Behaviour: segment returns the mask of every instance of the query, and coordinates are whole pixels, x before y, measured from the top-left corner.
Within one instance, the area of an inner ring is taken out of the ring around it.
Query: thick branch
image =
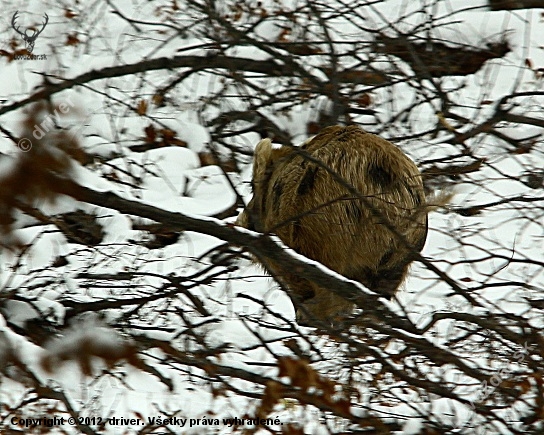
[[[97,80],[118,77],[155,70],[181,68],[190,68],[194,70],[217,69],[223,69],[238,72],[247,72],[260,73],[269,76],[289,76],[294,74],[293,70],[287,68],[273,60],[257,60],[245,58],[238,58],[220,55],[211,55],[209,56],[177,56],[170,58],[162,58],[146,60],[135,63],[89,71],[72,79],[63,80],[62,82],[53,84],[49,83],[45,88],[24,99],[0,108],[0,115],[13,111],[30,103],[45,99],[64,90]]]
[[[354,283],[347,279],[340,279],[324,271],[318,266],[302,260],[289,253],[286,249],[266,235],[253,233],[243,230],[236,229],[230,225],[226,225],[212,218],[203,217],[195,218],[179,213],[171,212],[149,205],[125,199],[112,192],[99,192],[80,185],[70,179],[61,179],[54,175],[50,175],[53,179],[50,184],[55,186],[57,192],[70,196],[80,201],[116,210],[122,213],[146,218],[160,222],[174,230],[192,231],[210,235],[232,244],[246,247],[250,253],[266,264],[270,261],[280,264],[288,263],[289,269],[312,281],[319,282],[324,286],[363,307],[365,301],[374,305],[379,297],[368,290],[364,291],[362,285]]]

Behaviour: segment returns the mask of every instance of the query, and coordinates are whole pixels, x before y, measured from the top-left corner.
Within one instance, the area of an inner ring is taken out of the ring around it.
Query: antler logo
[[[46,26],[48,22],[48,14],[44,13],[45,20],[42,24],[41,30],[27,28],[24,33],[20,31],[18,25],[16,28],[16,21],[18,17],[18,11],[16,11],[12,18],[12,25],[13,29],[19,33],[22,37],[25,42],[26,48],[29,53],[32,53],[36,39],[42,32]],[[26,34],[32,29],[33,35]]]

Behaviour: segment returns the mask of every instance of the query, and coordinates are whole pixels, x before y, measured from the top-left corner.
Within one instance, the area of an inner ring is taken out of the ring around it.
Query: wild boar
[[[421,174],[414,162],[393,144],[356,126],[332,126],[326,128],[299,148],[274,146],[269,139],[261,140],[255,149],[253,172],[253,197],[244,211],[238,216],[237,225],[264,233],[274,233],[289,247],[310,258],[388,298],[394,294],[405,278],[414,253],[422,250],[427,236],[427,216],[424,191]],[[353,311],[353,303],[324,288],[272,263],[272,272],[281,278],[291,291],[291,298],[297,310],[297,321],[301,324],[307,323],[307,315],[333,325]],[[362,195],[356,196],[340,183],[333,173],[340,177]],[[395,228],[413,248],[409,249],[391,229]],[[372,213],[374,207],[379,213]]]

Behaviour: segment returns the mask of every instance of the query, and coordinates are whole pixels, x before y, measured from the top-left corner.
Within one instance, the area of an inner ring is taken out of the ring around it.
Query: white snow
[[[51,215],[80,209],[96,214],[106,233],[101,245],[89,247],[69,243],[54,225],[38,225],[34,219],[18,217],[16,234],[23,243],[32,245],[21,258],[6,250],[0,251],[0,293],[21,289],[27,300],[5,300],[0,314],[0,369],[8,348],[14,350],[42,382],[63,390],[71,404],[83,414],[131,418],[173,415],[187,419],[224,418],[251,412],[258,401],[241,395],[214,396],[201,368],[183,364],[161,365],[163,354],[155,349],[145,351],[142,359],[174,384],[170,392],[157,376],[121,364],[93,379],[83,376],[76,363],[66,362],[52,375],[39,368],[44,354],[57,355],[75,350],[84,338],[114,349],[125,342],[122,333],[134,332],[165,341],[188,355],[202,349],[178,322],[181,310],[209,348],[222,349],[216,360],[227,368],[245,369],[264,376],[276,376],[275,355],[291,355],[285,343],[294,338],[301,349],[310,352],[312,346],[320,350],[319,372],[339,380],[348,377],[343,346],[301,327],[305,340],[285,329],[278,318],[244,295],[263,301],[267,308],[293,322],[294,310],[288,297],[255,266],[240,260],[231,280],[194,278],[193,296],[201,297],[214,322],[205,323],[187,296],[180,293],[171,299],[146,304],[128,327],[123,316],[137,306],[128,304],[105,314],[104,322],[117,325],[118,330],[74,321],[72,329],[44,349],[12,331],[7,323],[20,327],[42,315],[54,324],[62,324],[67,312],[59,297],[88,302],[146,297],[163,291],[166,280],[158,276],[191,276],[214,264],[205,254],[221,242],[210,236],[185,231],[177,242],[155,251],[142,246],[144,232],[133,230],[131,219],[120,213],[61,197],[53,204],[36,204],[43,213]],[[222,111],[238,110],[247,106],[232,85],[206,73],[197,73],[168,95],[173,104],[162,109],[149,102],[148,116],[174,131],[189,147],[169,146],[140,153],[131,151],[127,146],[143,143],[144,130],[152,120],[133,112],[139,100],[151,101],[151,92],[171,82],[181,71],[167,70],[95,81],[52,96],[57,105],[70,98],[77,108],[58,123],[69,125],[86,151],[108,160],[106,165],[75,166],[74,177],[82,186],[206,220],[234,205],[236,197],[219,166],[201,166],[197,153],[205,151],[212,138],[206,122]],[[413,264],[410,277],[389,307],[397,313],[404,309],[419,328],[427,325],[435,314],[445,310],[476,314],[483,309],[526,316],[530,323],[542,327],[542,320],[526,306],[527,296],[538,296],[544,285],[542,210],[526,202],[516,201],[487,208],[474,217],[436,211],[429,218],[429,237],[422,254],[468,290],[483,284],[508,284],[475,292],[481,308],[473,308],[421,264]],[[37,39],[35,53],[48,53],[48,61],[10,62],[0,57],[0,97],[9,104],[29,96],[42,82],[40,71],[70,79],[93,70],[159,57],[209,53],[198,45],[209,42],[187,11],[169,12],[170,2],[131,2],[122,0],[89,7],[74,4],[87,31],[77,35],[87,43],[70,48],[63,38],[81,23],[66,20],[61,4],[24,3],[27,24],[48,12],[50,21],[44,34]],[[445,23],[436,33],[445,43],[478,46],[506,38],[513,50],[503,58],[487,62],[477,73],[466,77],[444,77],[439,82],[459,107],[457,114],[469,118],[475,125],[492,115],[500,98],[513,92],[542,90],[542,79],[524,65],[527,58],[538,68],[544,67],[542,10],[490,12],[483,1],[426,2],[425,13],[411,14],[424,3],[389,0],[360,10],[361,16],[338,16],[333,36],[340,41],[370,36],[361,28],[385,28],[390,20],[407,17],[397,29],[406,31],[425,23],[431,13]],[[485,160],[481,170],[467,175],[455,187],[451,208],[468,207],[520,196],[542,198],[542,190],[532,190],[520,181],[521,175],[544,167],[542,127],[501,127],[500,132],[512,138],[535,139],[536,153],[512,154],[505,143],[489,135],[469,141],[472,152]],[[419,397],[391,378],[391,397],[398,400],[392,407],[378,405],[371,381],[379,368],[363,359],[358,372],[364,404],[382,415],[406,415],[402,434],[418,434],[423,424],[415,409],[460,427],[480,422],[468,407],[442,397],[410,406],[405,402]],[[403,82],[372,92],[380,123],[370,127],[387,137],[403,136],[435,127],[439,103],[424,104],[411,112],[409,122],[401,122],[393,117],[416,101],[417,95],[411,85]],[[277,104],[278,113],[263,113],[289,132],[295,144],[307,139],[306,126],[330,100]],[[398,145],[418,162],[456,154],[459,149],[448,143],[453,134],[442,133],[435,139],[401,141]],[[328,433],[313,414],[286,400],[275,407],[273,417],[305,424],[306,433]],[[0,378],[0,403],[13,407],[26,397],[28,382],[13,375]],[[439,347],[459,333],[453,320],[447,319],[436,323],[425,337]],[[346,55],[341,64],[356,65],[364,58],[383,71],[410,69],[406,64],[384,64],[385,57],[359,53]],[[8,173],[20,150],[3,134],[0,140],[0,177]],[[266,20],[252,31],[259,41],[277,41],[285,20]],[[520,114],[542,119],[543,96],[516,99]],[[232,428],[198,423],[191,427],[167,426],[175,433],[232,433]],[[454,385],[461,374],[417,366],[429,379]],[[24,113],[20,110],[0,116],[0,124],[19,136]],[[250,45],[227,50],[228,55],[264,60],[271,55]],[[137,21],[187,26],[182,37],[172,29],[127,22],[113,12],[113,7]],[[83,271],[95,274],[141,273],[137,278],[112,281],[79,277]],[[253,131],[225,142],[245,150],[259,141]],[[476,366],[497,370],[490,355],[472,357],[467,349],[467,360]],[[0,49],[8,47],[12,32],[8,18],[3,18]],[[255,74],[248,83],[266,83],[272,95],[284,86]],[[232,378],[230,382],[242,391],[257,391],[254,383]],[[328,57],[311,57],[305,66],[309,70],[329,62]],[[108,435],[136,429],[137,425],[107,426]],[[24,6],[9,0],[2,5],[7,17]],[[468,400],[477,397],[479,385],[461,386]],[[402,350],[392,343],[385,349],[373,347],[381,355],[393,355]],[[229,96],[216,105],[203,100],[225,90]],[[231,173],[232,180],[248,202],[250,191]],[[51,264],[60,255],[69,258],[69,264],[55,269]],[[290,2],[264,1],[262,7],[288,7]],[[240,177],[246,180],[252,175],[248,156]],[[355,120],[364,124],[371,118],[360,115]],[[494,433],[506,433],[498,424]],[[67,433],[77,433],[75,428],[65,427]]]

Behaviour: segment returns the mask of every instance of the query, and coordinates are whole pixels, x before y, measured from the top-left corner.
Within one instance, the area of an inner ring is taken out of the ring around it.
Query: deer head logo
[[[25,42],[27,51],[30,53],[33,51],[35,42],[37,38],[42,32],[46,26],[48,22],[48,14],[44,13],[45,20],[42,24],[41,30],[27,28],[24,33],[20,31],[18,25],[16,28],[16,21],[18,17],[18,11],[16,11],[12,18],[12,26],[14,30],[20,34]],[[26,34],[32,29],[33,35]]]

